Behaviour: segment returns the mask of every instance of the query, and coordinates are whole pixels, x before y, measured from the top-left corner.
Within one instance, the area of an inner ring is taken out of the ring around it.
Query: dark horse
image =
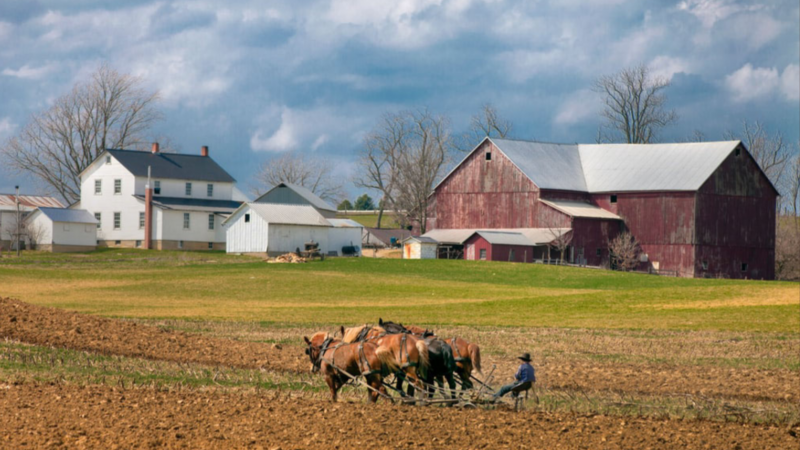
[[[427,391],[431,397],[434,392],[433,384],[436,383],[442,391],[444,397],[444,381],[446,380],[449,386],[451,398],[455,398],[456,383],[455,382],[454,374],[457,369],[452,347],[442,340],[433,335],[432,331],[416,327],[406,327],[401,324],[379,319],[379,326],[385,330],[387,334],[411,334],[423,338],[428,347],[429,366],[426,375],[423,380],[428,386]]]

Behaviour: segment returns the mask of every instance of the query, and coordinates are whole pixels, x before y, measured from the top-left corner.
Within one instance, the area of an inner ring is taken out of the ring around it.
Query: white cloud
[[[14,77],[22,79],[37,80],[41,79],[52,72],[58,67],[54,64],[46,64],[37,68],[26,64],[16,70],[7,68],[2,71],[2,75]]]
[[[253,150],[260,151],[280,152],[293,150],[297,148],[298,142],[296,134],[297,132],[296,119],[291,109],[284,107],[280,117],[281,123],[277,130],[269,136],[265,138],[261,129],[257,130],[255,134],[251,137],[250,145]]]
[[[554,124],[559,125],[570,125],[575,124],[590,118],[596,118],[602,109],[602,103],[597,93],[595,93],[588,89],[582,89],[571,94],[567,98],[560,106],[554,120]]]
[[[776,95],[781,95],[785,100],[794,101],[800,99],[800,66],[793,64],[785,66],[782,75],[777,68],[755,68],[748,63],[725,78],[725,85],[732,94],[734,101],[743,102],[773,98]]]
[[[678,10],[685,11],[697,17],[706,28],[712,28],[715,23],[728,17],[736,13],[744,11],[755,11],[763,8],[763,5],[742,5],[730,0],[685,0],[678,4]]]
[[[326,134],[322,134],[315,140],[311,146],[311,150],[315,151],[323,145],[329,141],[329,136]]]
[[[4,139],[11,136],[16,128],[16,124],[12,123],[10,117],[5,117],[0,120],[0,140]]]
[[[661,77],[670,81],[675,73],[691,73],[688,62],[682,58],[676,58],[662,55],[655,58],[649,63],[649,67],[654,76]]]

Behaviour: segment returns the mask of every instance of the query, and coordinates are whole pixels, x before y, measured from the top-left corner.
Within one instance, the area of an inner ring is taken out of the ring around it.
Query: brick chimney
[[[208,146],[202,146],[201,149],[201,156],[206,157],[208,157],[208,150],[209,150]]]
[[[152,249],[152,226],[153,218],[152,203],[154,190],[151,186],[151,169],[148,165],[148,178],[145,187],[145,213],[144,236],[143,249]],[[154,154],[158,152],[158,143],[153,143],[153,152]]]
[[[154,154],[160,153],[159,152],[159,145],[157,142],[153,142],[152,145],[151,153]]]

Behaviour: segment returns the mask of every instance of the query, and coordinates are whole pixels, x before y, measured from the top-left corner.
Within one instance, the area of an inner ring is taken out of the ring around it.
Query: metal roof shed
[[[436,259],[438,242],[432,238],[421,236],[411,236],[403,240],[403,255],[404,259]]]

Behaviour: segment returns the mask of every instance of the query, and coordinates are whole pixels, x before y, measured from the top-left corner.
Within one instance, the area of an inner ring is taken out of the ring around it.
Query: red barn
[[[473,236],[476,231],[524,231],[529,234],[544,230],[571,229],[568,258],[571,262],[598,265],[608,259],[608,242],[622,230],[628,229],[641,245],[643,263],[653,270],[689,277],[712,276],[773,279],[774,274],[775,206],[778,192],[740,141],[662,144],[557,144],[486,138],[436,186],[434,194],[430,236]],[[532,239],[527,244],[542,246]]]

